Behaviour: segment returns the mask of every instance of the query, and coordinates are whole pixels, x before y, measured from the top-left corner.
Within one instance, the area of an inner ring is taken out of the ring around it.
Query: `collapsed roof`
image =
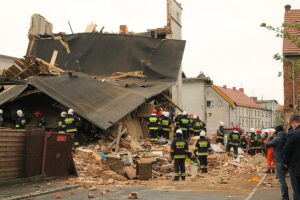
[[[32,55],[45,61],[50,62],[54,51],[58,51],[55,65],[65,70],[72,70],[78,72],[68,73],[62,73],[58,76],[34,76],[27,79],[27,84],[13,87],[0,94],[0,104],[1,105],[13,100],[31,85],[66,107],[74,109],[77,114],[104,130],[108,128],[123,118],[142,104],[148,99],[157,95],[165,91],[176,83],[178,76],[184,49],[185,41],[160,39],[121,35],[113,35],[93,33],[84,33],[80,34],[66,35],[44,39],[35,39],[32,51]],[[121,81],[127,84],[118,84],[118,81],[114,82],[107,79],[113,72],[129,72],[131,71],[143,71],[146,79],[128,78]]]

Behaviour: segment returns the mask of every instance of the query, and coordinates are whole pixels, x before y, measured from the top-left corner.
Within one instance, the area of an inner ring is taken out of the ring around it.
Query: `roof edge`
[[[235,102],[223,92],[215,85],[211,84],[213,85],[209,86],[213,89],[222,97],[232,106],[236,105],[235,104]]]

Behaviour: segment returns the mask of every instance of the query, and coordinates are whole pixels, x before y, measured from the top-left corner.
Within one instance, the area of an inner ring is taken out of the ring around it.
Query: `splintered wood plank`
[[[8,68],[8,72],[9,71],[15,75],[13,76],[15,76],[21,72],[21,70],[17,67],[14,65],[12,65],[12,66]]]
[[[22,69],[25,69],[27,67],[26,64],[24,66],[24,62],[23,64],[20,60],[16,60],[14,61],[18,66],[19,67]]]
[[[51,58],[50,65],[55,65],[56,59],[57,59],[58,51],[56,50],[54,50]]]
[[[9,78],[15,77],[15,74],[7,70],[5,72],[5,76]]]

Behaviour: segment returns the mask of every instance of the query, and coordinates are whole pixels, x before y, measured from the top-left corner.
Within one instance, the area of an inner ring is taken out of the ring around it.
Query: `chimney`
[[[239,88],[239,91],[244,93],[244,88]]]
[[[291,10],[291,5],[287,4],[286,6],[285,4],[285,10],[286,12],[290,10]]]
[[[119,32],[121,34],[127,35],[128,33],[128,29],[127,25],[120,25]]]
[[[227,85],[223,85],[223,88],[227,89]]]
[[[233,87],[233,90],[236,90],[236,87]]]
[[[252,100],[256,102],[257,101],[257,97],[250,97]]]

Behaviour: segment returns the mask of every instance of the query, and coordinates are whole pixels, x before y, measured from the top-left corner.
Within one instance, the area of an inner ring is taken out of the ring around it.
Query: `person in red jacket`
[[[272,147],[269,148],[265,151],[267,151],[266,155],[267,161],[267,169],[266,173],[275,173],[275,168],[274,153],[274,148]],[[267,137],[264,141],[264,147],[268,141],[269,138]]]

